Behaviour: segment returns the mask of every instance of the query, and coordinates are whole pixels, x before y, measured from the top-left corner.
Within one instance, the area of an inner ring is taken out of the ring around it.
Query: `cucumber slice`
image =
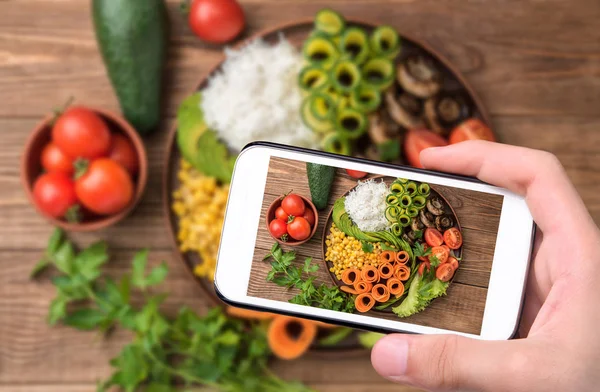
[[[302,104],[301,117],[306,126],[316,132],[320,133],[324,133],[331,130],[333,127],[331,121],[325,120],[321,120],[315,117],[312,112],[311,107],[311,102],[314,96],[310,96],[305,98]]]
[[[312,116],[321,121],[327,121],[330,125],[334,116],[335,110],[335,106],[331,98],[327,94],[314,93],[310,98],[310,109]]]
[[[356,64],[349,60],[339,60],[332,68],[330,72],[330,79],[333,86],[340,93],[347,94],[357,89],[361,81],[361,73],[359,68]]]
[[[418,187],[418,193],[423,196],[426,197],[430,195],[430,186],[426,183],[421,183]]]
[[[406,184],[405,185],[405,190],[408,195],[412,197],[416,196],[417,194],[417,187],[416,183],[411,181]]]
[[[392,61],[385,57],[376,57],[368,60],[362,67],[362,71],[363,85],[374,88],[380,91],[387,89],[394,81],[394,66]]]
[[[355,109],[349,108],[338,110],[335,120],[335,129],[344,137],[350,139],[357,139],[365,133],[367,129],[367,119],[365,115]]]
[[[343,17],[338,13],[328,8],[320,10],[316,15],[315,20],[315,26],[316,30],[325,34],[332,36],[336,35],[341,34],[345,27],[345,21]]]
[[[397,196],[399,196],[403,194],[404,193],[404,189],[403,185],[399,182],[396,182],[396,181],[392,183],[390,187],[391,192]]]
[[[385,212],[385,216],[388,221],[393,223],[397,221],[396,220],[399,214],[399,210],[398,210],[397,206],[390,206],[386,208]]]
[[[380,106],[381,102],[381,96],[380,92],[376,89],[371,87],[364,86],[360,86],[352,92],[350,96],[350,105],[354,108],[364,113],[370,113],[376,110]]]
[[[406,214],[410,217],[412,218],[417,216],[419,213],[419,212],[418,208],[413,205],[413,206],[408,207],[406,210]],[[413,203],[414,205],[414,201],[413,199]]]
[[[399,201],[397,196],[393,194],[389,194],[386,198],[386,204],[393,206],[397,205]]]
[[[317,34],[307,39],[304,44],[303,50],[303,54],[305,58],[310,64],[319,66],[324,69],[330,69],[339,57],[339,53],[334,43],[325,36]]]
[[[356,27],[351,27],[343,32],[339,45],[340,52],[355,63],[359,65],[366,61],[370,54],[369,41],[367,35],[363,29]]]
[[[376,27],[371,36],[371,46],[376,55],[385,57],[394,60],[400,52],[400,37],[395,29],[386,25]]]
[[[400,237],[402,233],[403,230],[402,226],[398,223],[394,223],[391,227],[391,231],[396,237]]]
[[[327,72],[323,69],[314,65],[308,65],[302,69],[299,75],[299,85],[302,90],[306,92],[319,91],[327,86],[329,77]]]
[[[412,206],[418,209],[421,209],[425,207],[426,203],[426,199],[425,197],[421,195],[416,195],[412,200]]]
[[[411,206],[413,201],[412,202],[412,198],[407,194],[403,194],[400,198],[399,205],[400,207],[407,208]]]
[[[408,182],[409,180],[405,178],[398,178],[396,181],[402,184],[404,184]]]
[[[410,225],[411,221],[411,218],[406,214],[403,214],[399,215],[397,220],[399,225],[402,227],[406,227]]]
[[[349,140],[342,136],[337,132],[330,132],[323,138],[322,143],[322,148],[327,152],[343,155],[350,155],[351,149]]]

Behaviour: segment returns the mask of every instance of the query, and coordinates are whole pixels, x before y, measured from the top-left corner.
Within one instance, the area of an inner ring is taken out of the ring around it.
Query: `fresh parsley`
[[[365,240],[361,241],[362,247],[363,252],[368,253],[372,253],[374,249],[373,244],[367,241],[363,241]]]
[[[431,248],[425,248],[424,244],[419,242],[416,242],[414,247],[413,248],[413,253],[415,257],[425,257],[430,255],[431,253]]]

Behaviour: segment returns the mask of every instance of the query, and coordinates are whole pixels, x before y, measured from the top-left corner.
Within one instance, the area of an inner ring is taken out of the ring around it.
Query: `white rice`
[[[370,179],[365,181],[359,181],[357,186],[345,197],[345,209],[349,216],[361,231],[379,231],[388,229],[391,223],[385,218],[386,202],[386,198],[389,192],[387,185],[382,180],[379,182]]]
[[[221,71],[210,78],[208,85],[203,91],[202,107],[207,125],[218,133],[219,137],[234,149],[241,149],[248,143],[259,140],[275,142],[317,149],[318,143],[317,135],[303,124],[300,114],[302,97],[297,80],[302,63],[302,56],[282,35],[278,43],[271,45],[259,39],[252,42],[239,50],[225,49],[226,58]]]

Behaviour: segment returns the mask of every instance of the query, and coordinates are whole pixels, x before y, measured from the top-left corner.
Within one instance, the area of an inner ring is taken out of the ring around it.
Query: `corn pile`
[[[229,185],[219,185],[214,178],[205,176],[196,170],[186,161],[182,159],[178,178],[181,184],[179,189],[174,191],[172,209],[179,218],[179,229],[177,237],[180,251],[185,252],[192,251],[198,253],[203,261],[195,267],[194,273],[198,276],[213,280],[219,243],[229,188]]]
[[[352,268],[361,268],[366,265],[378,266],[380,255],[382,251],[379,243],[374,243],[372,253],[365,253],[362,249],[362,243],[355,238],[347,236],[343,232],[336,228],[335,224],[333,224],[326,239],[326,252],[325,259],[334,265],[329,270],[334,273],[338,279],[341,279],[342,273],[345,269]]]

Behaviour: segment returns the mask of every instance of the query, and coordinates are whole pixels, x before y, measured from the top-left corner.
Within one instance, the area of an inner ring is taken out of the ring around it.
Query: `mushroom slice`
[[[424,125],[424,124],[420,116],[423,106],[421,101],[417,98],[405,92],[403,92],[396,96],[394,89],[388,89],[385,94],[385,100],[386,106],[391,117],[396,123],[408,129],[420,127]]]
[[[413,217],[411,221],[411,229],[414,231],[419,231],[424,229],[425,227],[421,220],[417,219],[417,217]]]
[[[410,246],[413,246],[414,242],[414,240],[409,237],[410,236],[405,233],[403,234],[402,235],[402,239],[406,241]],[[410,233],[412,233],[411,231]]]
[[[382,116],[378,113],[372,113],[369,117],[369,124],[368,133],[370,137],[374,144],[381,144],[386,142],[391,139],[388,135],[387,125],[385,121],[383,121]]]
[[[425,227],[433,227],[435,226],[434,221],[435,217],[429,212],[424,209],[422,209],[419,213],[419,217],[422,223]]]
[[[434,221],[436,229],[441,232],[445,231],[454,225],[454,223],[452,219],[449,215],[441,215],[435,217],[435,221]]]
[[[397,67],[397,79],[402,88],[408,92],[420,98],[428,98],[438,93],[441,88],[441,75],[430,58],[418,55],[415,55],[408,58]]]
[[[437,216],[444,214],[444,203],[440,198],[436,197],[432,197],[427,201],[426,205],[428,212],[429,212],[434,215]]]
[[[425,117],[430,129],[439,134],[444,135],[448,129],[452,128],[465,119],[470,117],[471,109],[464,99],[462,95],[454,95],[446,94],[432,97],[426,100],[424,106],[424,111]]]

